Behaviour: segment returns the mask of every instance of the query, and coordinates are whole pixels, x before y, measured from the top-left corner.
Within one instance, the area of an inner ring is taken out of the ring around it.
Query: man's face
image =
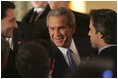
[[[49,4],[51,9],[54,9],[62,7],[67,8],[68,6],[68,2],[70,1],[50,1],[48,2]]]
[[[47,22],[50,36],[51,39],[57,47],[63,47],[68,48],[70,45],[72,37],[72,33],[73,34],[75,30],[75,26],[73,24],[70,28],[69,25],[67,23],[65,16],[53,16],[55,17],[52,16],[50,17],[49,18]]]
[[[100,41],[101,37],[100,33],[98,33],[100,32],[96,33],[96,30],[93,25],[92,19],[91,18],[89,27],[90,29],[88,35],[90,36],[91,44],[93,48],[98,48],[99,46]]]
[[[47,1],[33,1],[31,2],[33,7],[38,8],[42,8],[46,6],[47,5]]]
[[[13,31],[16,27],[16,19],[15,14],[13,9],[8,9],[6,12],[6,17],[1,20],[1,32],[3,36],[11,38],[9,37],[13,37]]]

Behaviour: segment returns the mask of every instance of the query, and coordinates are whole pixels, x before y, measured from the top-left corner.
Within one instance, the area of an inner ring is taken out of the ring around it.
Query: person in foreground
[[[100,57],[109,58],[113,60],[113,64],[115,65],[114,68],[113,73],[113,77],[117,77],[117,13],[115,11],[108,9],[100,9],[96,10],[92,10],[90,13],[90,17],[91,17],[90,21],[90,25],[89,26],[90,30],[88,34],[90,36],[91,44],[93,48],[97,48],[99,49],[98,56]]]
[[[21,46],[18,51],[17,55],[16,56],[15,63],[18,70],[20,74],[21,78],[48,78],[49,70],[49,60],[48,51],[39,43],[34,42],[32,41],[33,42],[28,42],[22,45]]]

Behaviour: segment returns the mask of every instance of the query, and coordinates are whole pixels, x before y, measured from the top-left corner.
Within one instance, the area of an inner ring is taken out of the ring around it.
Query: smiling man
[[[87,54],[91,53],[92,55],[93,50],[90,46],[88,42],[84,40],[81,40],[76,37],[77,38],[73,37],[73,33],[74,34],[76,28],[75,19],[75,18],[72,12],[69,10],[65,8],[61,7],[61,8],[51,10],[48,15],[47,18],[47,24],[50,36],[51,39],[55,46],[53,47],[56,47],[52,50],[54,50],[54,61],[56,62],[52,64],[54,65],[53,70],[52,77],[64,77],[65,73],[68,73],[74,70],[78,67],[81,62],[81,59],[80,58],[84,56],[84,57],[88,57],[89,55]]]
[[[3,0],[1,4],[2,4],[1,13],[2,11],[1,16],[1,33],[3,37],[8,37],[9,38],[13,37],[13,31],[16,27],[16,18],[13,8],[14,10],[15,6],[11,4],[10,4],[7,2],[4,3]],[[11,7],[6,7],[9,6]],[[7,6],[5,5],[7,4]]]
[[[2,1],[1,4],[1,35],[4,39],[8,38],[9,39],[14,38],[14,32],[17,27],[16,18],[14,10],[15,6],[14,4],[9,1]],[[5,71],[3,75],[2,73],[2,77],[8,78],[9,76],[11,78],[12,76],[12,78],[17,76],[18,77],[19,77],[17,69],[15,68],[14,61],[15,55],[13,55],[17,52],[14,53],[13,51],[15,51],[11,49],[13,48],[10,48],[8,59],[6,71]],[[9,44],[10,46],[10,43]]]

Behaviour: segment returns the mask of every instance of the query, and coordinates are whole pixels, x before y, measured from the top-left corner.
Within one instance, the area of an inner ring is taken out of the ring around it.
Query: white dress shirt
[[[74,42],[72,38],[72,41],[70,47],[68,47],[73,51],[72,56],[77,66],[80,65],[81,62],[79,54]],[[69,63],[67,55],[66,56],[67,50],[68,48],[58,47],[62,53],[64,58],[68,65],[69,65]]]
[[[11,38],[6,38],[8,37],[4,38],[8,41],[9,45],[9,46],[13,51],[13,37]],[[18,24],[16,22],[16,29],[18,29]]]

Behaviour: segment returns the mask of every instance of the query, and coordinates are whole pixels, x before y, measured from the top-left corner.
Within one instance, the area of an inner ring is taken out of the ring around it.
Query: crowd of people
[[[33,8],[26,13],[21,22],[17,21],[16,20],[16,16],[14,11],[15,7],[14,3],[9,1],[1,1],[1,56],[1,77],[4,78],[116,78],[117,76],[117,13],[114,11],[110,9],[95,9],[91,10],[89,14],[85,14],[73,11],[68,8],[68,5],[69,1],[31,1]]]

